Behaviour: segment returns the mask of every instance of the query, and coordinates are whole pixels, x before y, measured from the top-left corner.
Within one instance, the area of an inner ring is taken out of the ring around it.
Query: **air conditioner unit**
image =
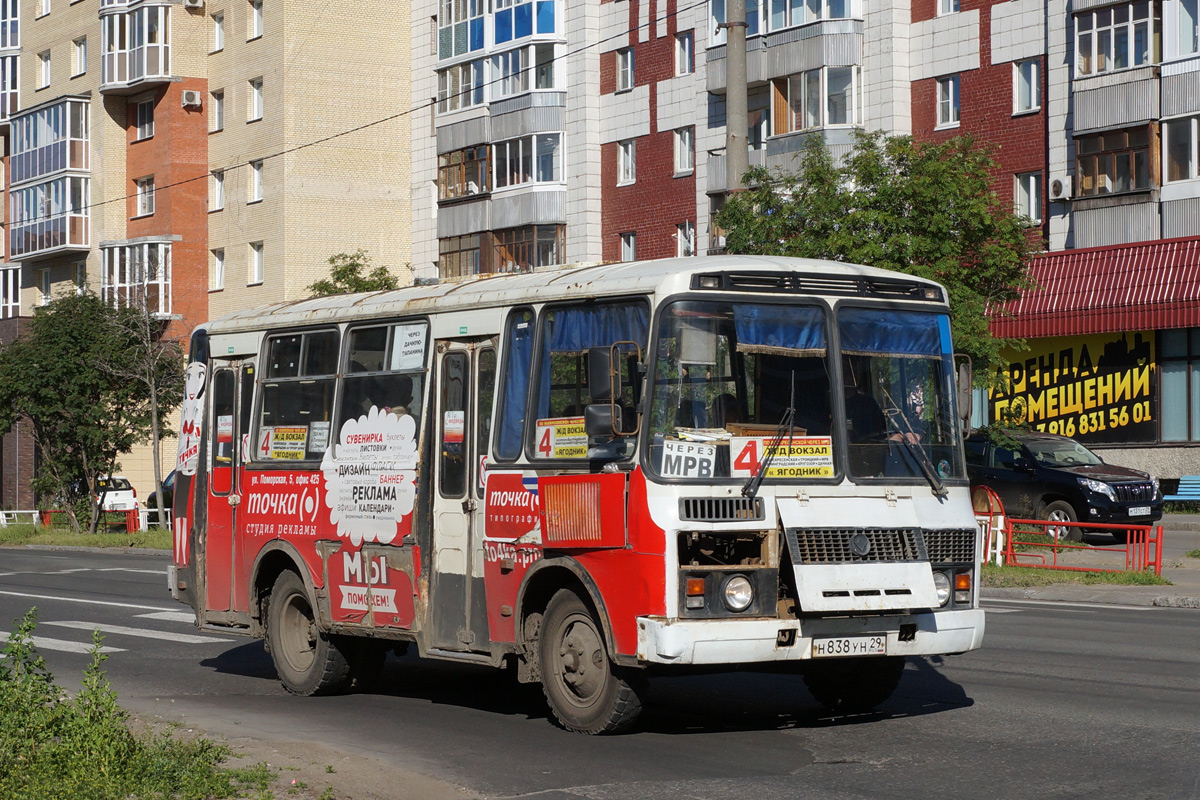
[[[182,93],[182,107],[200,107],[202,104],[202,95],[200,91],[192,90],[184,90]]]
[[[1069,200],[1072,195],[1072,179],[1070,175],[1064,175],[1052,179],[1049,184],[1049,199],[1052,201],[1060,201]]]
[[[204,0],[183,0],[183,6],[186,8],[190,8],[197,9],[202,8],[204,4]]]

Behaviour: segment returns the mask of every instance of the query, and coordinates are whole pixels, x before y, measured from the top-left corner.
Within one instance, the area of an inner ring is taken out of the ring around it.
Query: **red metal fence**
[[[1125,572],[1152,569],[1156,575],[1161,575],[1162,565],[1163,527],[1149,525],[1139,526],[1077,522],[1068,523],[1040,520],[1008,519],[1005,534],[1004,565],[1088,572]],[[1073,528],[1085,533],[1114,534],[1115,545],[1099,545],[1071,542],[1066,537],[1067,530]],[[1028,530],[1015,530],[1016,525]]]

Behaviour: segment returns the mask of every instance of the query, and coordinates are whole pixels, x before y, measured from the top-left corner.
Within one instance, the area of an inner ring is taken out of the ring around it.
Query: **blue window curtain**
[[[641,303],[610,304],[581,307],[556,308],[545,313],[542,352],[540,362],[540,380],[538,390],[538,416],[548,412],[550,398],[550,354],[559,353],[584,354],[590,347],[607,347],[619,341],[633,341],[644,347],[647,340],[649,315],[646,305]]]
[[[825,354],[827,346],[823,312],[816,307],[753,305],[735,305],[734,310],[734,319],[737,338],[737,349],[742,352],[769,353],[794,356],[812,356]]]
[[[881,355],[897,357],[939,357],[951,353],[949,321],[947,315],[922,312],[844,308],[838,313],[842,353],[857,355]]]
[[[503,386],[500,426],[496,449],[497,457],[504,460],[515,460],[521,453],[528,385],[530,374],[534,325],[532,312],[520,309],[510,317],[506,351],[504,356],[505,372]]]

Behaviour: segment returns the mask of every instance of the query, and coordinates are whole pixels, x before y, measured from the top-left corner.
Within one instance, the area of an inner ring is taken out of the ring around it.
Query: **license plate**
[[[885,635],[875,635],[871,636],[817,638],[813,640],[812,651],[812,657],[828,657],[886,655],[887,651],[887,640]]]
[[[1133,517],[1148,516],[1151,512],[1151,507],[1147,506],[1140,506],[1138,507],[1132,507],[1128,509],[1128,516]]]

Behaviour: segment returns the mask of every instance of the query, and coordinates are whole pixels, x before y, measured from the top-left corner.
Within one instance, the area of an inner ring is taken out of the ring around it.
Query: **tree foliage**
[[[967,135],[941,143],[916,143],[911,137],[859,131],[851,153],[839,165],[819,136],[811,136],[795,170],[782,174],[755,167],[744,178],[748,190],[731,195],[716,219],[725,232],[728,252],[828,259],[895,270],[938,281],[948,289],[956,349],[972,356],[978,376],[989,375],[1001,349],[1019,343],[993,337],[988,328],[988,310],[1015,298],[1028,283],[1027,264],[1040,243],[1034,227],[997,198],[990,185],[993,157]]]
[[[161,419],[182,400],[182,356],[177,348],[164,347],[139,335],[147,312],[132,308],[114,309],[92,293],[64,295],[37,310],[23,334],[0,351],[0,430],[8,430],[20,417],[27,420],[38,449],[38,468],[32,484],[44,504],[65,498],[74,528],[79,526],[72,501],[79,499],[81,485],[90,501],[90,530],[94,532],[98,523],[97,478],[112,473],[118,457],[161,431]],[[135,377],[146,364],[152,364],[153,383]]]
[[[352,293],[391,290],[399,287],[399,278],[391,272],[387,266],[381,265],[372,267],[372,261],[366,250],[359,249],[352,253],[339,253],[329,257],[330,276],[315,282],[308,287],[313,296],[325,296]]]

